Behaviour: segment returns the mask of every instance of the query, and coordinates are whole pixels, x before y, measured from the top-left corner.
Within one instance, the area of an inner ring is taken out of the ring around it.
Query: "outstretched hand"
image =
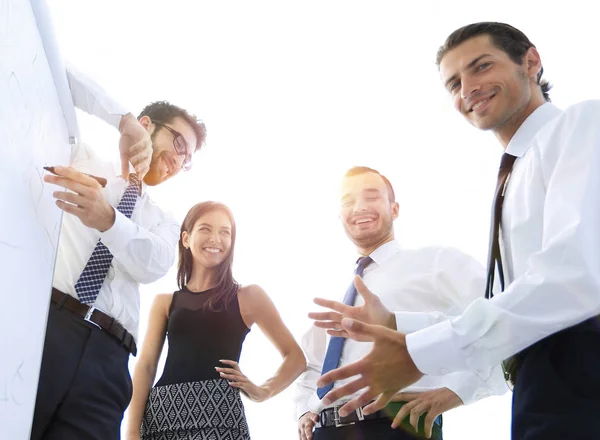
[[[347,331],[342,328],[341,322],[343,318],[349,318],[361,321],[368,324],[382,325],[394,330],[396,329],[395,315],[387,309],[378,296],[371,292],[367,287],[361,277],[357,275],[354,279],[354,284],[358,293],[364,300],[364,304],[359,306],[352,306],[336,301],[319,298],[313,299],[316,304],[331,310],[330,312],[312,312],[308,314],[309,318],[314,320],[314,325],[317,327],[327,329],[327,333],[333,336],[348,337]]]
[[[363,411],[366,414],[371,414],[383,408],[399,390],[403,389],[420,379],[423,375],[417,368],[408,353],[404,334],[381,326],[366,324],[355,320],[344,318],[341,323],[349,338],[363,342],[373,342],[373,346],[370,352],[360,360],[329,372],[322,376],[317,383],[317,387],[322,387],[329,383],[346,379],[358,375],[358,378],[338,388],[335,388],[324,396],[323,403],[328,405],[341,398],[352,394],[364,388],[365,389],[360,395],[343,405],[339,412],[343,417],[360,407],[366,406]]]

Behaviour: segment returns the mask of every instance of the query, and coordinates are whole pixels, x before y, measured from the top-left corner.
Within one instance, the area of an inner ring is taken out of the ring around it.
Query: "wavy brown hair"
[[[229,218],[231,223],[231,246],[228,254],[221,264],[217,267],[215,291],[216,295],[211,295],[209,299],[205,302],[204,307],[214,311],[222,310],[227,308],[232,300],[236,298],[240,286],[233,277],[232,272],[232,267],[236,235],[236,228],[233,214],[227,206],[221,203],[212,201],[207,201],[196,204],[190,209],[182,223],[178,245],[179,256],[177,276],[177,282],[180,290],[186,285],[192,275],[193,259],[191,249],[187,249],[183,246],[182,235],[184,231],[190,234],[197,220],[204,215],[210,212],[217,210],[224,212]]]

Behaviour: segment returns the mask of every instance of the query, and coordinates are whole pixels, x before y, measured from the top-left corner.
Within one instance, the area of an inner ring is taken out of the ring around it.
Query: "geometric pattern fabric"
[[[196,382],[191,382],[152,387],[142,422],[141,435],[142,440],[250,440],[249,433],[239,389],[230,386],[227,380],[221,379],[213,379]]]

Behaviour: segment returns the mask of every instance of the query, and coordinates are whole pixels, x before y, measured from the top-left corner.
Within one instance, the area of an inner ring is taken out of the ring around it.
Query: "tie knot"
[[[365,256],[360,258],[357,260],[357,266],[355,270],[355,274],[362,276],[364,269],[373,261],[371,257],[369,256]]]
[[[500,171],[504,171],[512,169],[512,167],[517,157],[507,153],[504,153],[502,156],[500,166]]]
[[[137,174],[133,173],[130,173],[128,177],[129,183],[131,185],[135,186],[139,186],[140,183]]]

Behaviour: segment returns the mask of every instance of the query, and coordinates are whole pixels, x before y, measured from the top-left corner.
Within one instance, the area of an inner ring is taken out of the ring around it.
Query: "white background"
[[[181,220],[191,205],[207,199],[223,201],[233,209],[239,228],[234,274],[241,283],[258,283],[268,291],[297,339],[310,324],[306,317],[313,296],[341,296],[350,278],[355,252],[337,219],[339,181],[345,170],[354,165],[370,165],[388,176],[396,188],[401,208],[395,232],[405,247],[439,244],[455,246],[485,261],[487,243],[489,205],[501,149],[492,134],[475,131],[455,113],[442,86],[434,62],[437,49],[451,31],[470,22],[486,20],[505,21],[523,30],[540,50],[547,78],[556,86],[550,96],[562,108],[584,99],[600,98],[597,18],[586,1],[568,1],[569,9],[549,2],[420,1],[418,5],[399,1],[253,1],[124,1],[49,0],[63,52],[72,63],[89,73],[136,114],[147,102],[165,99],[197,113],[208,125],[208,144],[196,158],[193,170],[151,191],[154,198]],[[510,394],[450,412],[445,417],[445,440],[509,439]],[[296,430],[289,390],[264,404],[245,403],[253,439],[294,439]],[[259,383],[277,368],[279,356],[255,327],[244,345],[241,363],[244,372]],[[82,138],[110,157],[116,157],[117,133],[97,121],[81,116]],[[142,288],[142,336],[150,303],[156,293],[175,290],[175,269],[162,280]]]
[[[6,0],[0,3],[0,156],[0,210],[0,277],[2,284],[0,291],[0,398],[0,439],[28,440],[33,415],[48,309],[52,277],[60,227],[61,213],[56,209],[50,188],[42,180],[44,165],[67,161],[70,153],[69,135],[62,112],[70,110],[61,106],[57,92],[60,81],[53,78],[50,66],[64,72],[64,68],[51,50],[51,36],[46,30],[43,10],[37,7],[38,23],[28,0]],[[68,90],[66,77],[62,77],[64,88]],[[72,104],[67,93],[68,103],[73,114]]]

